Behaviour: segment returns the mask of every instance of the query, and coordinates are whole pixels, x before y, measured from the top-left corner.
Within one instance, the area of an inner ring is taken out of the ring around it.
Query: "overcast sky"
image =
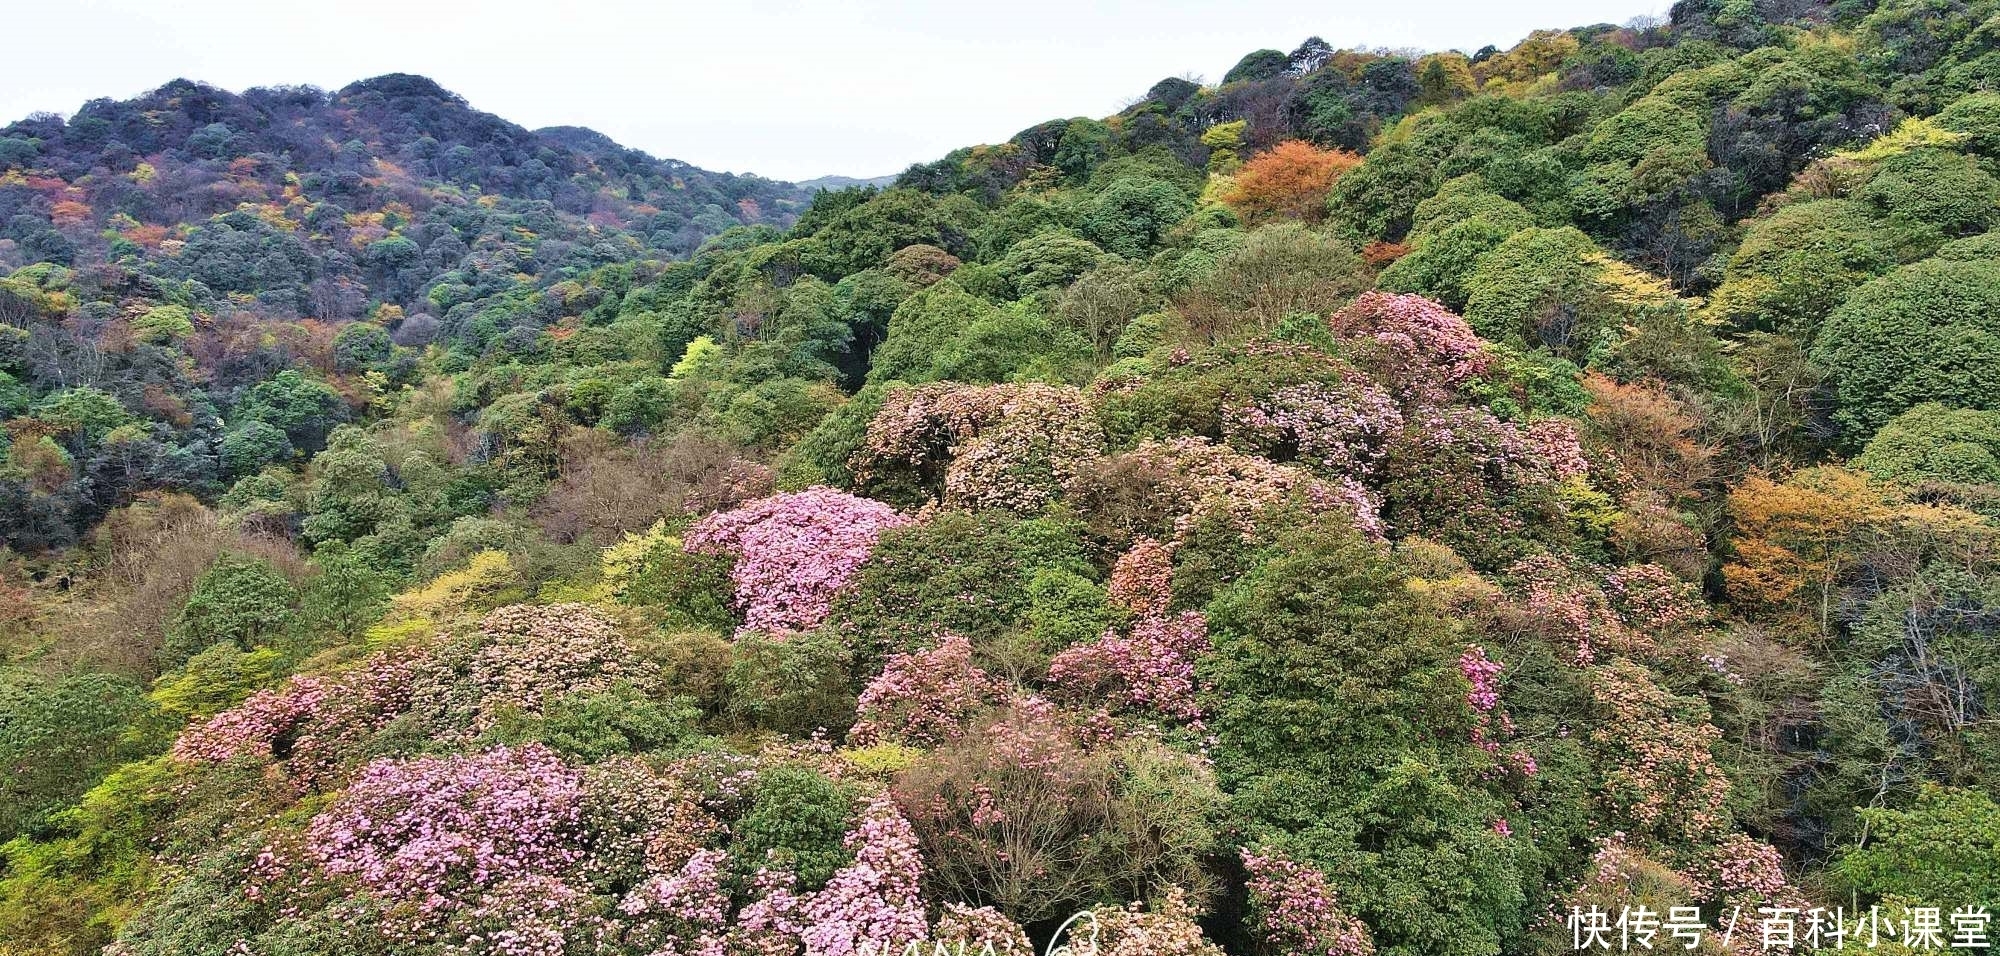
[[[1574,26],[1664,13],[1670,0],[1382,0],[1181,2],[1177,0],[957,2],[756,2],[752,0],[572,0],[562,3],[395,0],[67,0],[11,4],[0,63],[0,124],[42,110],[68,114],[91,97],[129,97],[182,76],[238,91],[258,85],[310,84],[334,90],[356,79],[397,71],[428,75],[481,109],[529,127],[576,125],[594,128],[629,146],[710,168],[796,180],[827,174],[869,176],[893,173],[959,146],[999,141],[1045,118],[1112,114],[1163,76],[1192,75],[1215,81],[1243,54],[1265,46],[1287,51],[1315,33],[1334,45],[1437,50],[1509,45],[1536,28]]]

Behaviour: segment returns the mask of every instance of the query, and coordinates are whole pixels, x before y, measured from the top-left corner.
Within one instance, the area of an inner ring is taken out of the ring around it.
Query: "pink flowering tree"
[[[1171,601],[1172,549],[1152,538],[1142,536],[1117,560],[1109,577],[1106,590],[1112,602],[1139,616],[1159,616],[1165,614]]]
[[[961,635],[947,635],[931,650],[890,656],[882,672],[868,684],[858,699],[858,718],[850,733],[850,742],[862,746],[890,740],[924,748],[962,737],[975,714],[1006,699],[1007,684],[973,665],[971,643]]]
[[[570,874],[582,856],[583,776],[547,749],[532,744],[514,749],[501,747],[476,755],[375,761],[363,769],[341,798],[314,817],[307,830],[306,852],[327,876],[350,879],[373,894],[410,906],[419,927],[474,903],[486,890],[519,878],[542,877],[560,879]]]
[[[1156,506],[1170,516],[1170,543],[1180,541],[1207,516],[1221,516],[1242,532],[1254,531],[1256,519],[1267,509],[1295,496],[1317,510],[1347,514],[1361,532],[1379,538],[1382,526],[1373,494],[1353,481],[1328,481],[1295,466],[1279,464],[1198,438],[1178,438],[1165,441],[1147,441],[1105,463],[1124,473],[1142,477]],[[1095,475],[1084,474],[1072,483],[1071,492],[1088,502],[1098,492]]]
[[[1248,875],[1251,924],[1265,952],[1276,954],[1310,954],[1328,956],[1370,956],[1375,948],[1367,926],[1341,909],[1337,895],[1320,870],[1291,861],[1275,853],[1259,854],[1245,848],[1239,852]]]
[[[1492,357],[1485,344],[1462,318],[1424,296],[1366,292],[1331,318],[1330,325],[1351,356],[1400,395],[1425,404],[1447,400],[1454,389],[1486,373],[1492,366]]]
[[[1533,776],[1539,772],[1539,767],[1531,754],[1521,747],[1504,747],[1502,741],[1513,736],[1515,731],[1512,719],[1500,705],[1498,678],[1504,666],[1490,659],[1482,646],[1470,645],[1460,656],[1458,666],[1469,687],[1465,700],[1475,719],[1470,734],[1471,742],[1486,752],[1502,765],[1525,776]],[[1503,821],[1496,830],[1506,827]]]
[[[762,870],[753,881],[759,897],[740,913],[736,933],[744,947],[756,952],[790,953],[802,945],[806,953],[843,956],[871,952],[901,952],[908,944],[926,941],[930,931],[927,911],[919,891],[925,868],[914,830],[887,795],[875,797],[864,810],[857,826],[844,837],[844,846],[855,855],[852,863],[836,871],[822,890],[798,894],[789,875]]]
[[[981,385],[941,382],[895,390],[869,425],[865,443],[852,464],[863,485],[905,477],[951,506],[969,509],[1005,508],[1027,513],[1041,509],[1075,473],[1078,465],[1103,454],[1104,437],[1084,393],[1073,387],[1031,383]]]
[[[1066,694],[1086,699],[1108,700],[1118,709],[1153,714],[1172,720],[1198,723],[1204,715],[1198,702],[1194,668],[1196,660],[1211,649],[1205,617],[1197,610],[1170,616],[1143,616],[1134,621],[1127,636],[1108,631],[1096,641],[1066,649],[1051,659],[1047,681]]]
[[[1223,435],[1232,447],[1278,460],[1295,460],[1326,476],[1364,481],[1371,476],[1390,439],[1402,428],[1403,414],[1388,392],[1362,380],[1336,384],[1308,383],[1285,386],[1249,402],[1224,408]]]
[[[820,486],[795,493],[782,493],[704,518],[687,531],[682,546],[691,553],[729,554],[737,560],[730,574],[736,602],[745,614],[745,627],[780,635],[811,629],[826,620],[831,600],[868,556],[881,532],[913,521],[885,504]]]
[[[490,612],[479,625],[466,677],[477,697],[475,729],[483,729],[503,707],[538,714],[548,703],[566,696],[604,691],[623,681],[646,691],[658,681],[655,666],[638,659],[634,649],[605,615],[588,605],[570,603],[545,606],[516,605]]]
[[[410,708],[418,673],[429,664],[424,650],[395,649],[379,652],[351,667],[326,675],[296,675],[277,688],[257,692],[238,705],[184,729],[170,751],[174,758],[195,763],[219,762],[246,755],[274,758],[283,750],[287,769],[303,782],[325,782],[360,750],[374,732]]]

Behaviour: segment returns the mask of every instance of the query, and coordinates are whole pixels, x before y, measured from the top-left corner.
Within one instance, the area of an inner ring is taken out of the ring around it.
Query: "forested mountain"
[[[14,271],[1,287],[0,414],[15,416],[1,442],[22,442],[14,474],[0,480],[0,538],[29,549],[66,546],[106,511],[147,488],[173,487],[212,497],[240,472],[245,455],[273,460],[311,451],[368,386],[351,359],[399,345],[420,347],[438,337],[533,338],[547,317],[521,317],[566,282],[608,265],[685,256],[714,234],[745,225],[788,226],[807,194],[782,182],[708,172],[620,147],[600,134],[572,127],[532,132],[482,112],[422,77],[392,75],[359,82],[331,94],[309,88],[254,89],[238,95],[182,79],[131,101],[92,100],[70,118],[35,116],[0,131],[0,268]],[[316,373],[287,425],[245,415],[249,390],[294,367]],[[60,420],[78,414],[96,418],[80,432]],[[414,368],[383,368],[392,387]]]
[[[7,131],[0,194],[16,269],[0,286],[5,561],[0,615],[0,954],[777,954],[899,951],[916,939],[1037,953],[1067,916],[1088,909],[1115,954],[1493,955],[1570,952],[1572,907],[1699,908],[1709,954],[1759,947],[1758,908],[1880,907],[1887,922],[2000,901],[2000,125],[2000,2],[1683,0],[1668,21],[1537,32],[1508,50],[1407,54],[1304,45],[1250,53],[1215,86],[1169,78],[1114,117],[1060,119],[911,168],[890,187],[816,191],[793,218],[786,186],[675,168],[578,129],[519,131],[410,78],[236,97],[188,85]]]

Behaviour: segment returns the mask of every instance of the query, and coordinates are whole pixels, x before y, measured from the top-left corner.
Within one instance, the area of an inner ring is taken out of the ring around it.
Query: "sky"
[[[358,79],[394,72],[425,74],[483,110],[529,127],[587,125],[630,147],[712,169],[797,180],[830,174],[867,177],[895,173],[961,146],[997,142],[1046,118],[1111,115],[1168,75],[1218,80],[1245,53],[1265,47],[1289,51],[1314,34],[1339,47],[1474,50],[1489,43],[1504,48],[1538,28],[1575,26],[1664,14],[1671,0],[1332,0],[1324,2],[1133,0],[763,2],[759,0],[572,0],[562,3],[430,0],[345,0],[317,3],[261,0],[68,0],[9,4],[7,56],[0,57],[0,125],[39,110],[68,114],[93,97],[127,98],[181,76],[238,91],[255,86],[308,84],[334,90]]]

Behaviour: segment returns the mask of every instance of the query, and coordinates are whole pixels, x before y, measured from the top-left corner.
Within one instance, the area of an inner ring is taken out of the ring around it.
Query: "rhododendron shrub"
[[[1087,699],[1108,697],[1113,707],[1155,714],[1171,720],[1199,722],[1203,712],[1197,698],[1194,662],[1211,649],[1206,621],[1200,611],[1188,611],[1172,616],[1143,616],[1134,621],[1127,636],[1107,633],[1094,642],[1066,649],[1050,661],[1048,683],[1070,694]]]
[[[1276,461],[1297,461],[1333,478],[1363,481],[1371,477],[1390,439],[1402,429],[1403,414],[1387,391],[1362,382],[1348,382],[1335,387],[1319,384],[1290,385],[1241,405],[1225,407],[1224,437],[1232,447]]]
[[[1074,924],[1066,938],[1072,946],[1064,952],[1082,956],[1093,952],[1102,956],[1223,956],[1223,950],[1205,937],[1196,919],[1199,914],[1180,889],[1172,889],[1151,909],[1137,902],[1121,907],[1101,907],[1092,911],[1095,920],[1083,920]]]
[[[1165,614],[1172,600],[1171,585],[1173,575],[1172,548],[1149,537],[1141,537],[1116,561],[1107,584],[1107,594],[1113,602],[1136,615],[1145,616],[1159,616]]]
[[[979,956],[1033,956],[1036,950],[1022,927],[991,906],[971,907],[961,903],[946,903],[933,931],[933,938],[954,954],[962,952]]]
[[[758,952],[794,952],[802,944],[806,953],[845,956],[873,952],[899,952],[910,943],[929,938],[929,918],[919,890],[926,868],[912,827],[888,796],[879,796],[868,803],[856,828],[843,841],[855,860],[834,873],[824,888],[814,892],[798,893],[788,875],[767,872],[754,881],[759,897],[739,915],[738,934]]]
[[[1601,721],[1589,738],[1608,768],[1604,773],[1602,801],[1628,834],[1648,837],[1672,848],[1699,845],[1718,839],[1729,823],[1726,801],[1729,780],[1711,752],[1722,733],[1706,720],[1706,708],[1698,702],[1676,698],[1660,686],[1642,665],[1620,659],[1592,669],[1592,690]]]
[[[293,773],[305,781],[319,780],[356,755],[373,733],[410,707],[417,676],[429,665],[421,651],[394,650],[375,653],[357,665],[330,675],[296,675],[277,688],[258,692],[236,706],[188,727],[177,739],[171,752],[177,759],[196,762],[218,762],[245,755],[284,759]]]
[[[1515,728],[1512,719],[1500,705],[1498,678],[1504,666],[1489,659],[1483,646],[1474,645],[1468,647],[1458,660],[1459,671],[1469,685],[1466,702],[1474,717],[1470,740],[1504,765],[1526,776],[1534,776],[1539,769],[1534,757],[1521,747],[1503,748],[1502,740],[1513,736]],[[1501,821],[1495,832],[1504,831],[1505,823]]]
[[[947,635],[932,650],[891,656],[880,674],[860,694],[857,720],[850,732],[850,742],[861,747],[888,740],[917,746],[933,746],[962,736],[976,712],[1005,699],[1006,685],[973,665],[971,642],[959,635]]]
[[[1006,710],[897,775],[891,790],[919,836],[929,868],[928,885],[936,899],[987,900],[1023,923],[1066,917],[1082,906],[1111,900],[1147,898],[1169,885],[1206,888],[1206,861],[1215,848],[1211,824],[1223,801],[1208,770],[1193,759],[1153,741],[1130,739],[1113,744],[1099,744],[1087,728],[1038,697],[1019,697]]]
[[[1104,437],[1084,394],[1073,387],[1029,383],[977,385],[942,382],[895,390],[868,426],[866,443],[851,464],[863,487],[892,486],[899,480],[928,492],[950,506],[969,509],[1004,508],[1030,514],[1041,509],[1075,473],[1079,464],[1103,454]]]
[[[827,618],[829,603],[866,558],[882,531],[912,522],[888,505],[824,487],[815,487],[801,492],[777,494],[731,511],[710,515],[689,528],[682,545],[692,553],[729,553],[737,559],[730,576],[747,628],[781,634],[814,628]]]
[[[1558,472],[1524,430],[1479,408],[1427,408],[1412,412],[1384,455],[1381,487],[1386,523],[1398,537],[1426,537],[1448,545],[1478,567],[1491,568],[1521,555],[1536,542],[1560,544],[1568,533],[1562,505],[1556,494]]]
[[[638,659],[631,645],[602,613],[582,603],[542,606],[510,606],[493,611],[480,623],[464,677],[478,697],[475,729],[482,728],[503,708],[538,714],[550,702],[567,696],[606,692],[623,682],[643,691],[656,685],[656,666]]]
[[[1325,481],[1300,468],[1275,463],[1197,438],[1182,438],[1165,441],[1148,441],[1079,475],[1069,490],[1079,506],[1086,510],[1116,507],[1119,498],[1143,497],[1146,509],[1138,516],[1147,525],[1135,530],[1174,542],[1183,541],[1203,519],[1215,514],[1225,517],[1242,533],[1254,531],[1259,514],[1290,499],[1304,501],[1312,510],[1343,515],[1365,534],[1380,535],[1381,525],[1373,495],[1354,481]]]
[[[1694,645],[1684,639],[1710,619],[1698,590],[1662,567],[1647,564],[1608,568],[1540,553],[1517,562],[1505,569],[1522,612],[1517,624],[1567,652],[1575,665],[1588,665],[1611,653],[1651,660],[1668,651],[1684,651]]]
[[[1437,404],[1448,400],[1456,388],[1492,370],[1494,358],[1467,322],[1427,297],[1370,291],[1363,294],[1329,320],[1333,331],[1350,357],[1409,403]]]
[[[502,747],[477,755],[376,761],[363,769],[341,798],[311,820],[305,846],[313,861],[329,876],[350,878],[367,891],[414,906],[420,920],[468,905],[486,890],[517,878],[563,876],[582,858],[583,776],[547,749],[532,744],[516,749]]]
[[[1274,853],[1261,854],[1245,849],[1239,855],[1249,876],[1248,889],[1252,924],[1264,951],[1273,954],[1313,954],[1317,956],[1368,956],[1375,951],[1367,926],[1342,910],[1336,893],[1319,870],[1292,861]]]

